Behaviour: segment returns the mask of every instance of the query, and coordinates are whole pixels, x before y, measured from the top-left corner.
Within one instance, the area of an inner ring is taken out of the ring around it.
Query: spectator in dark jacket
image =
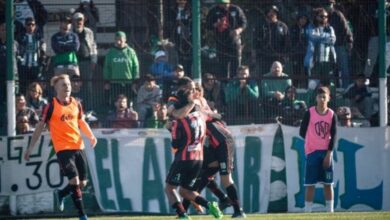
[[[373,112],[373,101],[371,97],[372,95],[370,89],[367,84],[366,85],[367,80],[364,74],[359,74],[358,77],[353,84],[350,84],[346,89],[343,95],[344,98],[346,98],[350,107],[356,107],[363,115],[366,119],[370,118],[372,116]]]
[[[238,67],[241,65],[242,51],[241,34],[245,29],[247,25],[247,20],[243,10],[239,7],[230,3],[230,0],[216,0],[217,5],[210,10],[206,19],[206,24],[207,28],[215,33],[216,48],[218,61],[220,65],[216,74],[217,77],[228,78],[233,77],[236,72]]]
[[[56,55],[54,56],[53,60],[55,68],[54,73],[55,75],[64,74],[68,74],[71,76],[76,75],[80,75],[79,66],[78,68],[77,52],[80,46],[79,40],[77,34],[73,33],[71,29],[72,20],[70,16],[65,16],[61,18],[60,25],[60,31],[53,35],[51,39],[51,44],[52,48]]]
[[[206,73],[202,78],[202,84],[204,91],[204,97],[207,101],[207,103],[212,110],[216,110],[219,112],[224,112],[225,102],[224,103],[225,97],[225,96],[223,88],[221,82],[216,79],[214,75],[210,73]]]

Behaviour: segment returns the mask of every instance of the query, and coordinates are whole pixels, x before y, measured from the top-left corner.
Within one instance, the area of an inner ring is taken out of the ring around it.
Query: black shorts
[[[198,176],[199,176],[202,166],[202,162],[204,161],[198,160],[193,160],[189,161],[174,161],[171,165],[169,172],[166,179],[166,183],[171,184],[169,185],[179,186],[179,185],[184,188],[190,190],[195,190],[194,185]]]
[[[82,150],[65,150],[57,153],[57,158],[60,166],[60,170],[62,175],[67,177],[69,180],[77,176],[78,176],[80,181],[87,180],[88,167],[85,152]]]
[[[219,171],[221,175],[225,175],[229,174],[233,171],[234,165],[234,140],[232,134],[227,129],[222,122],[213,122],[207,124],[208,133],[209,141],[209,146],[204,148],[204,166],[207,167],[207,165],[217,160],[219,164]]]

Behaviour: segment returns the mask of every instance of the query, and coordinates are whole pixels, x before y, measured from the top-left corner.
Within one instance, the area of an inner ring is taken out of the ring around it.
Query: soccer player
[[[68,75],[64,74],[55,76],[51,80],[51,84],[56,91],[56,95],[50,103],[46,105],[42,114],[42,119],[38,124],[32,136],[32,139],[25,153],[24,158],[28,161],[31,153],[43,130],[46,124],[48,125],[55,152],[60,166],[61,174],[67,177],[69,181],[68,185],[63,189],[55,192],[57,199],[58,208],[63,212],[64,206],[64,198],[69,194],[71,194],[73,202],[78,211],[80,220],[84,220],[88,219],[84,209],[81,188],[85,186],[87,182],[87,164],[85,152],[83,151],[84,145],[81,134],[82,131],[88,138],[92,147],[96,146],[97,141],[89,126],[84,119],[83,111],[80,103],[74,98],[70,96],[71,92],[71,83]]]
[[[305,212],[311,212],[315,190],[315,185],[321,182],[324,186],[324,192],[326,203],[326,208],[329,213],[334,211],[333,175],[333,150],[336,133],[336,115],[332,109],[328,108],[328,103],[330,99],[330,91],[328,87],[319,87],[317,90],[317,94],[316,99],[317,105],[312,107],[305,113],[300,129],[300,136],[305,139],[305,150],[306,160],[304,185],[306,186],[305,201]]]
[[[203,149],[204,139],[206,135],[206,125],[205,121],[208,116],[199,111],[196,111],[195,104],[193,98],[194,88],[194,84],[191,79],[186,77],[178,82],[181,86],[175,99],[168,108],[171,114],[176,109],[188,108],[187,111],[179,112],[179,114],[184,114],[180,118],[178,117],[172,121],[168,127],[172,135],[172,146],[175,151],[175,158],[172,164],[166,179],[166,186],[165,191],[172,207],[176,209],[179,219],[189,219],[177,193],[176,188],[180,186],[179,194],[186,199],[194,202],[208,209],[209,213],[219,220],[223,215],[219,209],[217,203],[208,201],[204,198],[194,189],[194,185],[202,167],[203,157]]]
[[[220,115],[212,111],[203,96],[203,89],[200,84],[196,84],[196,89],[195,98],[199,101],[202,111],[211,116],[211,120],[207,120],[207,135],[209,138],[209,147],[205,148],[204,153],[205,160],[204,161],[203,171],[198,181],[198,191],[201,191],[206,185],[220,200],[220,209],[223,209],[232,204],[234,211],[232,218],[246,218],[246,215],[240,206],[237,190],[232,177],[234,154],[234,140],[232,135],[222,120]],[[225,195],[219,188],[214,180],[214,175],[219,171],[222,184],[225,188],[229,197],[227,199]]]

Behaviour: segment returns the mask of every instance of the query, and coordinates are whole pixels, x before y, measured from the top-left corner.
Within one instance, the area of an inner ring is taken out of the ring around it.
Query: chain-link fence
[[[252,1],[246,0],[234,1],[230,4],[218,4],[211,0],[202,0],[201,5],[201,58],[204,95],[212,109],[221,113],[228,124],[271,123],[278,121],[291,125],[298,126],[305,111],[315,103],[315,88],[320,85],[330,86],[332,92],[330,106],[335,109],[345,106],[338,111],[340,122],[348,126],[378,126],[378,14],[376,1],[362,0],[350,0],[340,1],[324,0]],[[45,102],[37,98],[36,93],[50,101],[54,93],[48,83],[53,75],[65,72],[72,75],[73,95],[81,100],[92,124],[97,127],[162,127],[166,119],[166,104],[170,95],[175,92],[177,79],[183,75],[192,77],[192,19],[191,2],[184,0],[156,0],[152,1],[122,0],[106,0],[86,1],[70,0],[66,2],[55,0],[41,0],[42,5],[25,5],[19,1],[15,1],[15,37],[17,41],[18,89],[24,96],[26,105],[17,96],[18,133],[29,132],[33,127],[25,113],[27,106],[40,113]],[[117,96],[121,94],[127,95],[127,109],[119,114]],[[5,103],[5,87],[3,83],[1,101]],[[3,132],[6,127],[6,116],[2,115]],[[159,89],[153,83],[148,74],[154,77]],[[389,27],[389,7],[387,7],[387,23]],[[387,53],[387,68],[390,62],[390,53]],[[126,38],[128,47],[122,43]]]

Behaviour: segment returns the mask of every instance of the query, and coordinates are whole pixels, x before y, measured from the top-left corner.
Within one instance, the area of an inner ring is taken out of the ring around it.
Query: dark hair
[[[35,22],[35,19],[33,17],[29,17],[25,19],[25,25],[29,23],[30,22]]]
[[[127,96],[123,94],[119,94],[116,99],[116,101],[124,99],[128,100]]]
[[[178,88],[183,87],[181,86],[185,86],[192,82],[192,79],[186,76],[185,76],[181,78],[180,78],[177,83]]]
[[[155,81],[155,77],[151,74],[146,74],[144,77],[144,82],[148,82]]]
[[[296,88],[295,86],[291,85],[292,86],[288,86],[285,90],[285,94],[286,93],[290,90],[294,90],[293,91],[295,95],[297,93]]]
[[[318,20],[316,19],[318,15],[322,14],[320,13],[324,13],[328,14],[329,13],[325,10],[327,9],[325,9],[321,7],[322,8],[317,8],[313,9],[313,23],[315,27],[316,25],[316,28],[319,24]],[[326,26],[330,25],[328,24],[328,22]]]

